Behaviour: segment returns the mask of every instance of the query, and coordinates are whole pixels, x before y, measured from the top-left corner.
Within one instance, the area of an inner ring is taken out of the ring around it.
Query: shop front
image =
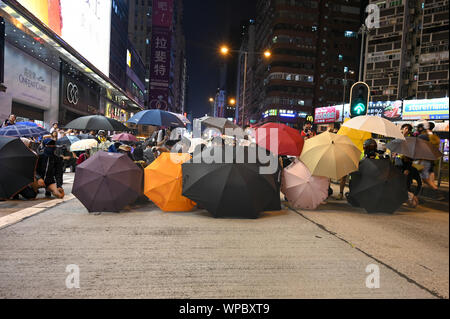
[[[59,105],[58,101],[59,93],[59,72],[31,56],[26,52],[7,42],[5,46],[4,82],[9,99],[2,102],[1,109],[1,113],[3,117],[7,116],[12,113],[16,115],[18,121],[28,121],[32,120],[44,127],[49,128],[51,124],[58,121],[58,117]]]
[[[345,109],[343,105],[337,105],[333,106],[316,108],[315,110],[314,123],[317,127],[317,133],[321,133],[327,131],[332,130],[339,127],[340,123],[342,123],[344,119],[344,109]]]

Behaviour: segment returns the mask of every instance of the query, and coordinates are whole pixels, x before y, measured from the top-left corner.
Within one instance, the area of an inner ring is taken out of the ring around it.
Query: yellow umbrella
[[[85,140],[81,140],[72,144],[70,150],[70,151],[74,152],[75,151],[85,151],[93,148],[98,146],[98,142],[96,140],[92,139],[87,139]]]
[[[351,140],[357,147],[362,153],[363,151],[363,145],[366,140],[371,139],[372,135],[370,132],[367,132],[355,129],[342,126],[338,132],[337,134],[349,137]],[[344,123],[350,120],[346,119]]]
[[[349,137],[326,132],[307,140],[306,140],[300,159],[308,168],[313,176],[322,176],[338,180],[351,173],[358,170],[361,152],[354,144]]]

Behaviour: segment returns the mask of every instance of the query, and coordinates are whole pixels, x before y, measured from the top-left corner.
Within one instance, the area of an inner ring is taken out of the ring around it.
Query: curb
[[[6,216],[0,218],[0,229],[7,227],[22,221],[27,218],[34,216],[58,205],[71,200],[75,198],[74,194],[70,194],[61,199],[57,199],[46,202],[40,203],[36,205],[19,211]]]

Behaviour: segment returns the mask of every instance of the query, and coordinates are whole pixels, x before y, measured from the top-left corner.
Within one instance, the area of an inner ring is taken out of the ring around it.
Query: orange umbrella
[[[182,195],[182,163],[189,161],[191,157],[189,154],[162,153],[154,162],[145,169],[144,174],[144,194],[162,210],[168,212],[189,211],[193,209],[196,203],[187,198]]]

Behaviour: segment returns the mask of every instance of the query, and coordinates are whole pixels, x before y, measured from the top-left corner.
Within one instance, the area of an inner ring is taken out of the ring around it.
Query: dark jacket
[[[56,180],[55,176],[56,172],[56,159],[55,155],[50,155],[50,156],[43,153],[41,153],[38,157],[38,162],[36,171],[36,175],[37,179],[43,179],[47,187],[48,186],[52,184],[56,184]]]

